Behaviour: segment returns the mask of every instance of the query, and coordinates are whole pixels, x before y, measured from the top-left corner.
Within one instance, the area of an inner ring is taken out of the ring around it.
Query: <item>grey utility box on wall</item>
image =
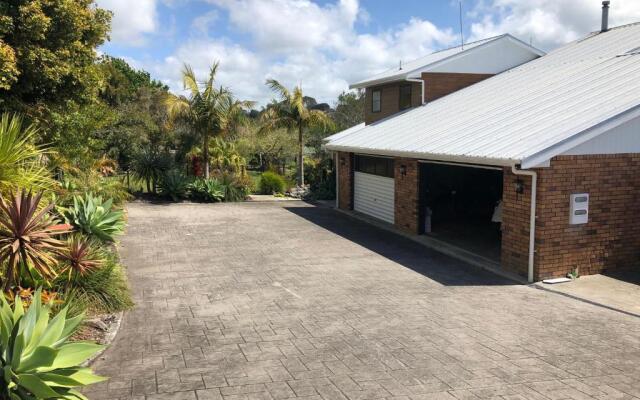
[[[588,222],[589,206],[589,193],[582,193],[578,194],[570,194],[570,216],[569,223],[572,225],[581,224],[585,224]]]

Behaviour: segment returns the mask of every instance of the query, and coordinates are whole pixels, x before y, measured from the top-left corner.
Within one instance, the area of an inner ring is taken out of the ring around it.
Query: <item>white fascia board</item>
[[[512,42],[523,48],[524,48],[539,56],[543,56],[547,54],[547,53],[533,46],[528,44],[521,40],[508,33],[504,35]]]
[[[362,89],[373,86],[381,85],[394,82],[402,81],[406,80],[409,75],[416,70],[413,70],[408,72],[402,73],[387,77],[375,80],[357,82],[349,85],[349,89]]]
[[[387,150],[355,147],[327,144],[324,148],[331,151],[348,152],[362,154],[367,154],[383,156],[409,158],[423,160],[446,161],[450,162],[465,163],[492,166],[499,166],[510,167],[514,165],[520,164],[520,160],[504,159],[454,155],[413,152]]]
[[[552,158],[565,152],[615,128],[640,116],[640,105],[637,105],[611,118],[593,126],[575,133],[568,138],[549,147],[537,153],[523,159],[521,167],[527,169],[548,163]]]

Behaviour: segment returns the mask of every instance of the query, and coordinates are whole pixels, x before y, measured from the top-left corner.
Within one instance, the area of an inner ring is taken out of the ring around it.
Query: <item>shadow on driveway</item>
[[[402,236],[382,229],[331,209],[314,206],[285,205],[284,209],[308,221],[372,251],[443,285],[450,286],[505,285],[513,285],[518,284],[500,276],[450,257],[431,249],[425,247]]]

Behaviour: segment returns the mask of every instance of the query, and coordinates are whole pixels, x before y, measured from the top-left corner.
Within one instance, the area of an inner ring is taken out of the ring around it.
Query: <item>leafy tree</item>
[[[0,2],[0,106],[6,109],[25,109],[33,114],[42,112],[41,108],[53,105],[61,105],[70,100],[79,101],[86,100],[97,86],[98,75],[95,70],[96,47],[102,44],[107,38],[111,16],[110,12],[96,7],[93,0],[16,0]]]
[[[100,95],[109,104],[115,106],[120,105],[126,102],[135,101],[135,99],[141,89],[159,89],[164,92],[168,91],[168,87],[159,81],[153,80],[147,71],[134,69],[127,62],[122,59],[105,55],[101,59],[99,64],[105,77],[105,83]]]
[[[224,87],[216,88],[215,83],[216,75],[219,63],[215,62],[211,67],[208,78],[205,82],[199,82],[190,66],[186,65],[182,71],[184,88],[189,91],[189,97],[169,95],[166,102],[170,118],[174,121],[180,121],[189,126],[202,140],[203,158],[205,169],[205,178],[209,178],[210,172],[209,139],[213,136],[220,136],[231,131],[245,117],[244,108],[250,107],[251,103],[241,102],[234,100],[231,92]]]
[[[364,91],[360,90],[356,91],[344,92],[339,95],[334,112],[331,114],[336,126],[336,130],[340,131],[354,126],[360,123],[364,122],[364,112],[365,98]]]
[[[304,174],[303,170],[304,158],[304,144],[303,135],[304,131],[310,128],[315,128],[330,129],[334,126],[333,122],[329,116],[323,112],[318,110],[309,110],[306,104],[305,97],[300,86],[296,86],[291,92],[276,80],[271,79],[266,82],[272,90],[278,94],[280,100],[270,104],[264,112],[261,117],[262,124],[261,131],[268,131],[280,128],[286,129],[289,133],[297,131],[298,137],[297,183],[300,187],[304,185]]]

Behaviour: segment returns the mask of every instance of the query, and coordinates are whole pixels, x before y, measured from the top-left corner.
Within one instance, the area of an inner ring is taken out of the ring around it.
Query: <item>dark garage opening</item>
[[[492,260],[499,262],[501,250],[501,203],[503,188],[503,172],[500,168],[462,166],[438,163],[422,162],[420,166],[420,231],[424,234]]]

